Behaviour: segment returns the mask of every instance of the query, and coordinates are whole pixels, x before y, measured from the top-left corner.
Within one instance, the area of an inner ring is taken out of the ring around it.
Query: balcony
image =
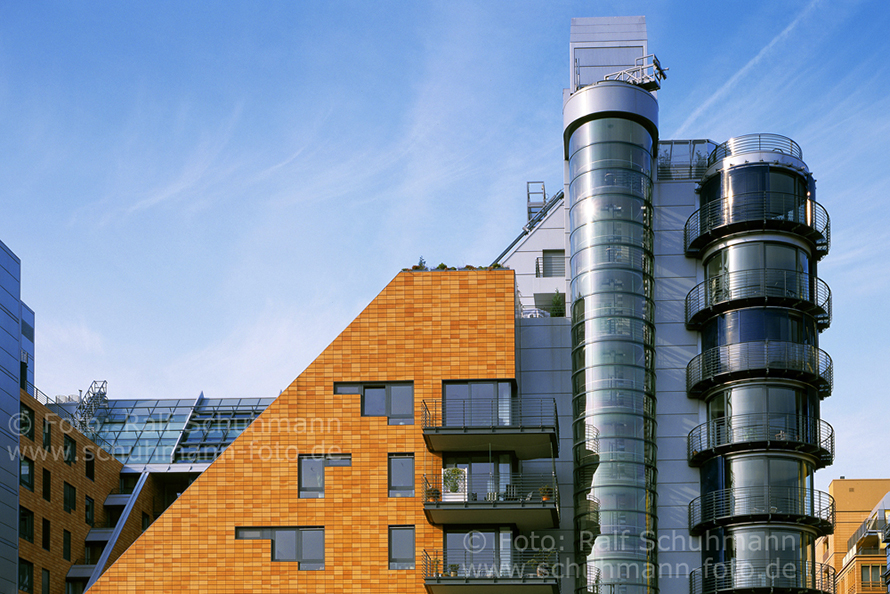
[[[795,560],[774,559],[772,560],[734,560],[730,562],[707,565],[692,571],[690,577],[690,594],[709,594],[728,591],[742,591],[753,594],[767,593],[796,594],[835,594],[835,569],[829,565]]]
[[[792,522],[814,526],[822,537],[833,532],[835,516],[835,501],[829,494],[815,490],[787,487],[755,486],[757,487],[740,487],[710,492],[690,502],[688,510],[690,534],[697,535],[716,527],[734,523],[777,521]]]
[[[553,457],[558,451],[558,439],[559,431],[555,399],[534,399],[512,398],[508,400],[499,399],[483,400],[459,400],[445,404],[440,400],[423,400],[422,405],[423,436],[428,449],[432,452],[447,452],[451,451],[472,452],[511,451],[521,460]]]
[[[808,274],[794,271],[773,269],[755,269],[728,273],[711,278],[693,288],[686,297],[686,325],[691,330],[697,328],[710,317],[730,309],[759,305],[780,305],[794,308],[814,315],[819,331],[828,328],[831,322],[831,291],[825,282]]]
[[[828,253],[830,246],[830,218],[825,208],[817,202],[795,194],[762,191],[734,195],[731,199],[715,200],[706,204],[690,216],[685,225],[684,234],[684,244],[687,255],[696,256],[708,243],[720,237],[745,230],[776,230],[793,232],[809,240],[814,244],[817,256],[821,258]]]
[[[512,473],[508,475],[501,474],[496,476],[467,474],[463,468],[448,468],[441,474],[425,475],[423,480],[424,512],[429,522],[434,525],[453,524],[514,524],[521,530],[536,530],[559,527],[559,489],[554,475]]]
[[[711,387],[729,381],[759,377],[780,377],[804,381],[816,387],[822,399],[831,394],[833,379],[832,361],[828,354],[816,347],[797,343],[773,341],[735,343],[710,349],[693,358],[687,366],[686,381],[689,397],[698,397]]]
[[[798,415],[788,415],[773,413],[757,413],[716,419],[698,426],[691,431],[687,438],[688,459],[691,466],[699,466],[708,458],[736,451],[756,449],[768,450],[773,449],[798,451],[816,456],[818,469],[833,464],[835,437],[831,425],[817,418]]]
[[[558,555],[556,550],[533,551],[529,550],[492,551],[487,549],[477,553],[466,549],[452,550],[423,551],[423,573],[426,590],[431,594],[483,593],[488,594],[509,594],[513,592],[521,592],[527,594],[559,594]]]

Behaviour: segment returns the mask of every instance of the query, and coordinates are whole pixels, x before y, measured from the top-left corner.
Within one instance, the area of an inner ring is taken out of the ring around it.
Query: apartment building
[[[572,19],[568,87],[564,92],[564,187],[550,197],[541,183],[528,185],[528,224],[487,269],[401,271],[297,379],[193,479],[190,485],[91,586],[90,592],[214,591],[501,593],[709,594],[737,590],[752,594],[834,594],[837,566],[818,554],[816,541],[835,532],[835,498],[813,488],[813,474],[834,461],[834,432],[820,417],[820,402],[831,394],[833,363],[817,343],[831,321],[831,290],[818,276],[817,262],[830,251],[830,223],[799,145],[783,135],[753,134],[725,140],[660,138],[657,92],[667,73],[649,48],[644,17]],[[181,452],[181,440],[159,456]]]

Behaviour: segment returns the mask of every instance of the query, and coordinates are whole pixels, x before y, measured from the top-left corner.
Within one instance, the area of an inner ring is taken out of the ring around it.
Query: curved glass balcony
[[[796,195],[777,192],[751,192],[732,196],[731,200],[726,198],[709,202],[690,216],[686,223],[684,231],[684,243],[687,254],[695,255],[709,242],[719,237],[739,231],[755,229],[764,230],[768,229],[787,230],[800,234],[815,244],[817,256],[822,257],[828,253],[830,246],[830,219],[826,209],[819,203]]]
[[[817,347],[792,342],[760,341],[729,344],[710,349],[693,358],[688,365],[686,376],[687,391],[691,397],[699,396],[710,387],[728,381],[756,377],[781,377],[804,380],[816,387],[821,398],[830,395],[833,382],[833,364],[829,355]]]
[[[818,468],[832,464],[834,457],[835,436],[832,426],[819,418],[773,413],[760,413],[726,417],[713,420],[695,427],[687,437],[688,459],[691,465],[697,466],[710,457],[734,451],[753,449],[781,449],[799,451],[816,456]]]
[[[716,527],[729,524],[757,521],[786,521],[814,526],[821,535],[830,534],[833,530],[835,518],[835,501],[829,494],[819,491],[792,487],[757,486],[753,487],[741,487],[712,491],[691,501],[688,507],[690,534],[697,535]]]
[[[712,594],[718,592],[737,590],[748,592],[769,592],[823,594],[835,594],[835,569],[829,565],[797,560],[771,559],[769,560],[734,560],[730,562],[707,565],[692,571],[690,577],[690,594]]]
[[[718,161],[730,156],[752,153],[773,152],[787,154],[802,161],[802,151],[799,145],[791,139],[777,134],[749,134],[730,139],[716,147],[709,155],[707,163],[709,167]]]
[[[709,279],[693,288],[686,297],[686,324],[691,329],[696,328],[710,316],[730,309],[763,304],[784,305],[804,311],[814,316],[819,330],[824,330],[830,325],[832,312],[831,291],[825,282],[808,274],[790,270],[772,269],[753,269],[722,274]]]

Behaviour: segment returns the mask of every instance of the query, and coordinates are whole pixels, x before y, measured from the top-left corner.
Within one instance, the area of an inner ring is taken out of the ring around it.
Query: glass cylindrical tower
[[[657,593],[655,532],[656,516],[655,371],[652,202],[653,151],[657,143],[657,101],[649,91],[625,82],[605,81],[577,90],[566,102],[564,112],[571,255],[573,411],[576,546],[582,563],[600,576],[600,590],[612,594],[650,594]],[[598,459],[587,455],[589,435],[598,435]],[[599,501],[598,526],[592,524],[587,501]]]

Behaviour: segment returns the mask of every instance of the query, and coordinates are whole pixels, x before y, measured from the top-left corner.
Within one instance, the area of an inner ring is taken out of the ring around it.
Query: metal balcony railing
[[[599,462],[599,440],[598,442],[599,433],[598,429],[592,425],[584,425],[584,438],[574,444],[574,455],[576,468],[591,465],[597,465]]]
[[[685,311],[687,325],[693,327],[704,321],[708,316],[728,308],[720,305],[733,306],[739,305],[739,301],[752,301],[786,303],[813,314],[820,330],[826,329],[830,325],[832,312],[831,305],[831,291],[825,282],[808,274],[789,270],[771,269],[755,269],[726,273],[709,279],[693,288],[686,297]]]
[[[763,229],[770,228],[791,229],[809,239],[815,244],[817,256],[821,257],[827,254],[830,248],[830,218],[825,208],[817,202],[795,194],[762,191],[734,195],[732,200],[723,199],[710,202],[692,214],[685,224],[684,235],[684,245],[687,253],[696,254],[707,241],[723,233],[739,229]]]
[[[790,487],[756,486],[754,487],[739,487],[710,492],[691,501],[688,508],[690,533],[699,534],[705,530],[721,525],[730,524],[736,521],[750,521],[752,516],[791,519],[797,522],[810,524],[817,527],[823,535],[830,534],[833,530],[835,518],[835,501],[829,494],[815,490]]]
[[[601,573],[599,569],[589,562],[583,566],[584,574],[577,577],[577,585],[575,590],[575,594],[599,594],[602,590],[602,586],[600,577]],[[610,591],[614,588],[607,588]]]
[[[835,594],[835,569],[829,565],[804,561],[793,561],[780,559],[768,560],[734,560],[730,562],[707,565],[692,571],[690,577],[690,594],[708,594],[731,590],[751,590],[799,592],[820,592],[828,594]]]
[[[815,455],[819,461],[818,467],[829,466],[834,461],[835,435],[832,426],[821,419],[799,415],[791,415],[775,413],[754,413],[716,419],[695,427],[689,434],[687,439],[688,459],[691,464],[698,465],[710,456],[737,449],[748,447],[784,448],[807,452]]]
[[[749,134],[730,139],[716,147],[708,157],[708,167],[719,160],[730,156],[760,152],[776,152],[789,155],[798,159],[803,160],[802,150],[799,145],[791,139],[777,134]]]
[[[554,257],[537,257],[535,261],[535,274],[536,278],[565,278],[566,274],[565,255]]]
[[[772,376],[802,378],[814,384],[822,398],[827,397],[831,393],[833,382],[833,364],[829,355],[817,347],[798,343],[774,341],[757,341],[731,344],[712,348],[693,358],[687,366],[686,380],[687,390],[691,396],[696,396],[718,382],[749,377]]]
[[[422,428],[493,428],[524,427],[555,427],[558,434],[558,423],[555,399],[549,398],[535,399],[513,398],[509,400],[498,399],[480,400],[458,400],[445,403],[441,400],[423,400],[422,405]]]
[[[497,502],[522,504],[553,502],[558,508],[559,500],[559,491],[555,475],[545,474],[529,474],[515,473],[492,475],[469,474],[462,468],[445,469],[441,474],[423,475],[423,489],[424,503],[460,503],[483,508]]]
[[[517,580],[547,580],[554,582],[558,580],[559,564],[559,553],[556,549],[542,550],[504,550],[487,547],[477,552],[469,546],[460,549],[423,550],[423,575],[426,580],[440,580],[444,582],[450,580],[490,580],[494,581]]]

